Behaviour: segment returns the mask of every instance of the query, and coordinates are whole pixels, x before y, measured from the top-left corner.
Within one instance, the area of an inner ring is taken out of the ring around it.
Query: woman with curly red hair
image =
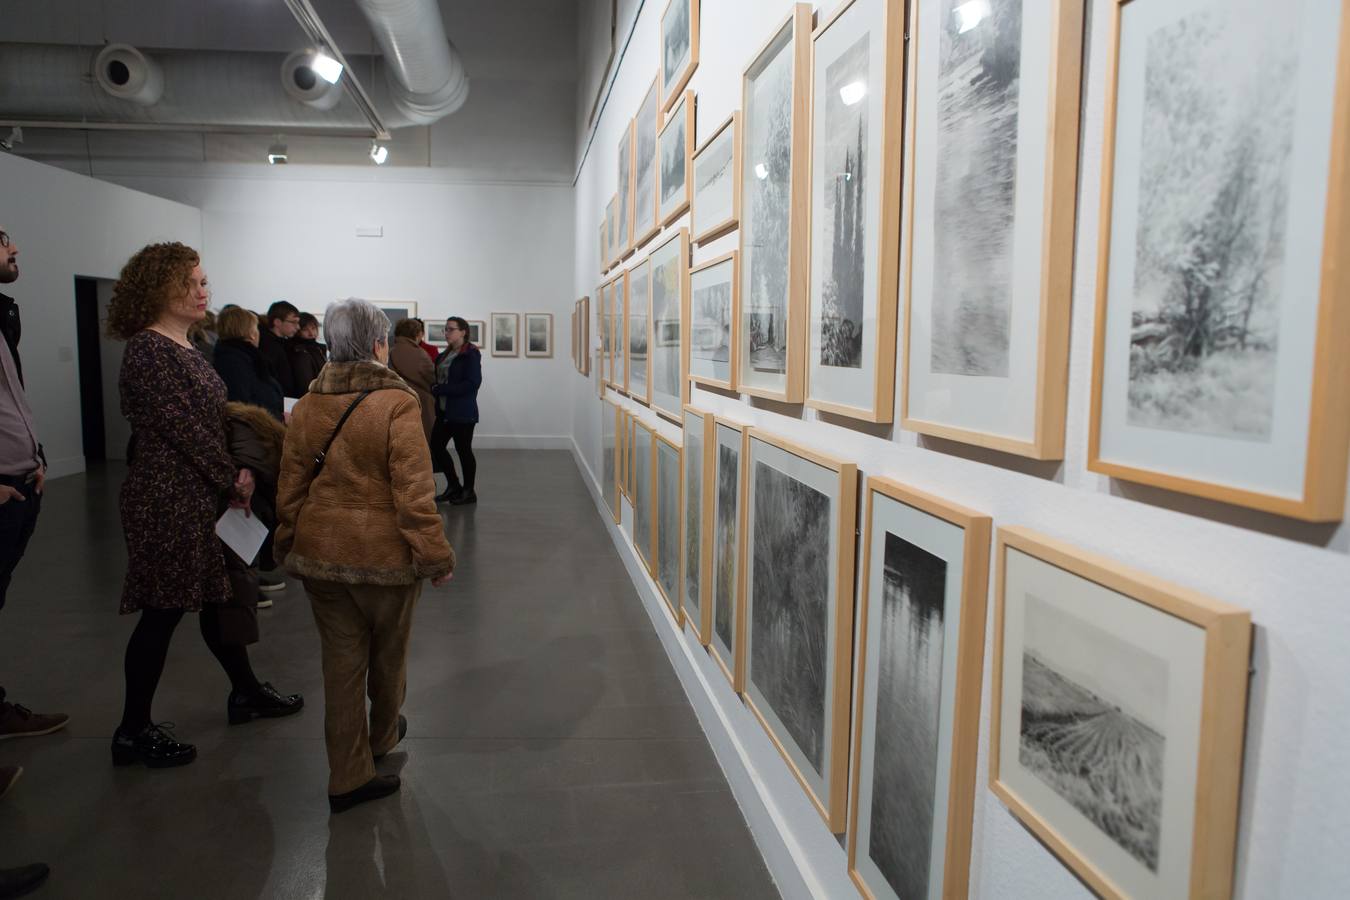
[[[112,739],[114,764],[144,763],[152,767],[183,765],[196,758],[195,747],[178,741],[151,720],[151,706],[173,632],[185,612],[199,612],[203,638],[232,681],[227,707],[230,722],[298,713],[304,702],[298,695],[282,695],[253,675],[245,646],[223,640],[218,611],[231,597],[222,548],[213,527],[227,504],[247,509],[255,483],[251,470],[233,464],[226,440],[226,388],[210,364],[188,339],[189,328],[205,317],[209,292],[197,251],[178,242],[147,245],[127,262],[115,287],[107,321],[110,335],[127,341],[119,379],[122,412],[133,428],[134,451],[119,500],[128,552],[128,567],[121,603],[121,613],[141,613],[125,655],[126,701],[122,720]]]

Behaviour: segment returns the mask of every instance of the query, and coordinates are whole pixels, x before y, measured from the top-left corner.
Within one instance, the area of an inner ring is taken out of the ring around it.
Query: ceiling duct
[[[161,68],[137,49],[125,44],[110,44],[99,52],[93,63],[94,75],[100,87],[112,97],[129,101],[141,106],[151,106],[159,101],[163,93],[164,82]]]
[[[386,62],[386,77],[391,101],[402,117],[416,124],[430,124],[458,110],[468,98],[469,82],[459,53],[445,37],[446,32],[436,0],[356,0],[356,4],[365,16]]]
[[[313,108],[321,110],[331,110],[341,101],[344,91],[340,81],[331,83],[320,77],[311,66],[315,53],[309,49],[292,52],[283,62],[281,68],[281,82],[284,89],[292,98]]]

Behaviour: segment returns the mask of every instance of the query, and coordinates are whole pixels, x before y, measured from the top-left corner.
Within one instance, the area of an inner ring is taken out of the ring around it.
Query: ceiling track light
[[[330,85],[336,84],[342,76],[344,69],[344,65],[324,50],[318,50],[310,62],[310,68],[321,78]]]
[[[267,160],[270,165],[288,164],[288,156],[286,144],[278,136],[278,140],[271,144],[268,149]]]
[[[387,161],[389,153],[388,147],[380,144],[378,141],[373,141],[371,145],[369,154],[372,161],[377,165],[382,165]]]

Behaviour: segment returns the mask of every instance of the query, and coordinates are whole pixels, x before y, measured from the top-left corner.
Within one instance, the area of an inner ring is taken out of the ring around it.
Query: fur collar
[[[337,363],[330,361],[320,371],[309,387],[310,392],[318,394],[347,394],[367,390],[374,391],[390,389],[405,391],[415,397],[416,393],[393,370],[373,361],[365,361]]]
[[[271,471],[276,472],[279,468],[282,449],[286,431],[285,425],[278,421],[265,409],[255,405],[231,401],[224,406],[227,418],[248,428],[255,434],[265,451]]]

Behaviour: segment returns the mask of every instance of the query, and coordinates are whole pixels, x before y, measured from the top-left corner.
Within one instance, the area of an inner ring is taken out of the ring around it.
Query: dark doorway
[[[97,279],[76,276],[75,284],[77,347],[83,447],[86,465],[106,461],[107,455],[103,384],[103,371],[100,347],[100,304]]]

